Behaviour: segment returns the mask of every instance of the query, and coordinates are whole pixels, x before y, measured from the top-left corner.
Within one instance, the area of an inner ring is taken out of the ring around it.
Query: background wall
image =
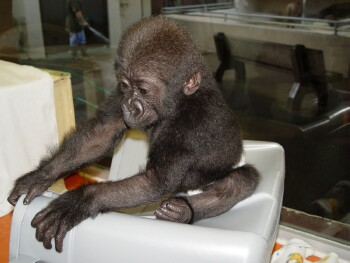
[[[280,28],[238,23],[223,22],[222,19],[218,19],[206,17],[192,17],[184,15],[172,15],[172,17],[176,19],[186,27],[190,31],[197,43],[201,51],[206,52],[216,52],[213,37],[216,32],[224,32],[226,35],[260,40],[293,45],[296,44],[304,44],[306,47],[323,50],[327,70],[341,73],[346,76],[348,72],[349,60],[349,52],[350,38],[342,37],[326,34],[314,33],[311,31],[303,31],[291,28]]]

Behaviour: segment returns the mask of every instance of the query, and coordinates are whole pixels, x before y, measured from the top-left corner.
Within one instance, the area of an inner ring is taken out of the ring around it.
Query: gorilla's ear
[[[184,86],[184,90],[183,90],[185,95],[191,95],[195,93],[199,87],[200,86],[201,78],[201,74],[198,70],[198,72],[194,73],[186,82]]]

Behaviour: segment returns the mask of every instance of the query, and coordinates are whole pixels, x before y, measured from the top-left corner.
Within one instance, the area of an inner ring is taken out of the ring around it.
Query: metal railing
[[[319,32],[331,32],[335,35],[339,35],[339,32],[344,33],[349,33],[344,35],[350,37],[350,19],[337,20],[321,19],[315,18],[295,17],[275,15],[268,14],[246,13],[224,11],[227,9],[235,8],[233,3],[223,3],[221,4],[214,4],[192,5],[169,7],[162,8],[162,14],[189,14],[192,16],[197,16],[221,19],[225,22],[232,21],[253,24],[261,26],[262,25],[275,26],[304,29],[322,30]]]
[[[205,13],[210,11],[234,8],[234,3],[232,2],[229,2],[225,3],[206,4],[190,5],[184,5],[180,6],[164,7],[162,9],[162,14],[179,14],[194,12],[203,12]]]

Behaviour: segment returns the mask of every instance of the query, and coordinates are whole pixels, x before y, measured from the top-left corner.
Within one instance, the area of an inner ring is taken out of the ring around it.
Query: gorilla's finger
[[[157,219],[161,220],[170,221],[174,221],[172,217],[170,216],[169,215],[169,211],[165,209],[161,208],[157,209],[154,213],[154,215],[155,215]]]
[[[26,205],[30,204],[34,198],[40,195],[42,193],[39,193],[35,190],[30,190],[26,196],[23,201],[23,204]]]
[[[67,231],[67,229],[64,224],[61,224],[59,229],[55,237],[55,248],[57,252],[61,253],[63,250],[63,241],[66,235]]]
[[[14,206],[17,204],[18,200],[21,196],[22,194],[17,191],[15,191],[11,193],[7,200],[8,200],[9,203]]]
[[[52,248],[52,244],[51,243],[52,237],[48,236],[44,236],[43,241],[42,239],[43,244],[46,249],[50,249]]]
[[[46,207],[46,209],[44,209],[37,213],[34,217],[31,222],[32,227],[36,228],[42,224],[44,223],[44,219],[45,215],[49,212]]]

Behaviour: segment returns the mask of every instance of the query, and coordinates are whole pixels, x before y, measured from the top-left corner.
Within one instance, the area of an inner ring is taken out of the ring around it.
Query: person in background
[[[287,16],[294,17],[302,17],[303,5],[301,0],[296,0],[298,1],[291,2],[287,4],[286,10]]]
[[[81,0],[67,0],[66,7],[66,13],[67,11],[66,20],[66,28],[69,33],[69,44],[71,49],[73,62],[76,62],[78,58],[78,49],[80,49],[81,54],[83,57],[87,57],[86,44],[86,39],[84,31],[84,27],[88,27],[89,23],[85,20],[82,11],[82,4]]]

